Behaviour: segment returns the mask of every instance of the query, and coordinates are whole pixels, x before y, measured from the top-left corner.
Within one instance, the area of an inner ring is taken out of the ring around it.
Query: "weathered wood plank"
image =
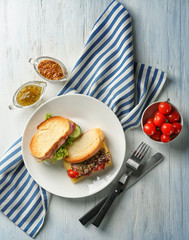
[[[165,161],[119,198],[108,213],[100,229],[96,229],[92,226],[84,227],[77,221],[81,216],[109,192],[111,186],[98,194],[88,198],[71,200],[53,196],[48,216],[43,229],[39,235],[39,239],[45,240],[52,239],[59,239],[90,240],[97,239],[101,240],[118,239],[139,240],[148,239],[167,240],[188,239],[189,233],[189,203],[188,199],[189,191],[189,170],[188,125],[189,113],[188,109],[189,97],[188,93],[189,85],[188,77],[189,73],[188,63],[189,59],[189,2],[185,0],[162,0],[158,1],[120,0],[130,12],[133,19],[133,27],[135,51],[135,60],[152,65],[168,72],[168,81],[159,99],[163,100],[169,97],[172,101],[182,112],[184,119],[184,130],[179,140],[167,145],[154,144],[146,138],[140,129],[130,131],[127,136],[127,157],[142,139],[152,146],[151,152],[160,151],[165,155]],[[1,0],[0,5],[0,60],[1,72],[0,81],[1,85],[0,95],[1,118],[0,123],[0,154],[2,155],[6,148],[18,137],[22,134],[23,128],[34,109],[22,111],[18,110],[9,111],[7,106],[11,101],[11,97],[17,87],[26,81],[40,79],[27,61],[31,57],[35,58],[43,54],[56,57],[63,61],[70,72],[81,53],[94,23],[111,1],[107,0],[71,0],[61,0],[47,1],[43,0],[25,1]],[[0,212],[0,238],[5,239],[30,239]],[[49,84],[44,99],[49,99],[57,94],[62,86]]]

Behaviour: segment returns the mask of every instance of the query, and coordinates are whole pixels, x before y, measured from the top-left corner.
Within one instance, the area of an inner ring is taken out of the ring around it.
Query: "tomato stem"
[[[168,98],[166,102],[170,104],[170,99]]]

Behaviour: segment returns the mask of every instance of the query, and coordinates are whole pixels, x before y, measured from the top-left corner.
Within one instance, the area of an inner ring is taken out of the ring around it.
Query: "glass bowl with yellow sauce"
[[[11,110],[17,108],[26,108],[35,106],[39,104],[40,104],[41,100],[42,100],[47,83],[43,81],[31,81],[22,85],[18,88],[13,96],[13,105],[9,105],[9,109]]]
[[[33,66],[35,70],[41,78],[42,78],[48,82],[54,83],[58,83],[63,82],[68,80],[68,74],[67,70],[65,66],[62,62],[57,59],[51,57],[45,56],[43,56],[36,59],[30,58],[29,61]]]

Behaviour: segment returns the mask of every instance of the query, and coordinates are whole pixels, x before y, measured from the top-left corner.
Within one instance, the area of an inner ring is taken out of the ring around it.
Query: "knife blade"
[[[128,180],[127,183],[122,186],[122,190],[120,193],[124,191],[125,190],[127,190],[137,182],[144,176],[149,172],[156,166],[161,162],[162,162],[164,158],[162,154],[158,152],[152,156],[147,160],[143,163],[141,165],[138,170],[133,173]],[[102,200],[95,206],[79,219],[80,223],[84,225],[88,222],[95,216],[96,216],[108,198],[108,196]]]

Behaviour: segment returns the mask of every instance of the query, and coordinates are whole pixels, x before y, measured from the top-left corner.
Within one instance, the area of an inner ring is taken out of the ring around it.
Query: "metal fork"
[[[119,193],[125,189],[128,177],[139,168],[144,157],[148,150],[149,150],[150,146],[145,143],[142,142],[130,157],[129,159],[125,161],[125,163],[127,167],[125,172],[121,177],[118,182],[116,186],[109,196],[107,197],[105,202],[96,216],[92,224],[98,227],[102,221],[106,213],[112,204],[115,199],[119,194]]]
[[[126,159],[126,164],[127,168],[126,171],[118,181],[124,184],[125,184],[127,179],[132,173],[138,169],[141,164],[142,161],[144,157],[148,150],[149,150],[150,146],[143,142],[138,146],[138,147],[133,153],[127,161]]]

